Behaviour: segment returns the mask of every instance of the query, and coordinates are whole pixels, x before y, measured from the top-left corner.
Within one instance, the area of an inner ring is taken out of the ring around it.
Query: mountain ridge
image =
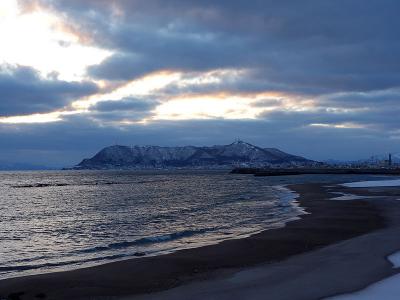
[[[74,169],[137,169],[160,168],[208,168],[215,167],[217,168],[237,166],[257,166],[284,165],[308,165],[316,162],[300,156],[292,155],[275,148],[263,148],[241,141],[237,141],[227,145],[219,145],[199,147],[195,146],[181,146],[175,147],[153,146],[133,146],[115,145],[106,147],[101,150],[91,158],[82,160]]]

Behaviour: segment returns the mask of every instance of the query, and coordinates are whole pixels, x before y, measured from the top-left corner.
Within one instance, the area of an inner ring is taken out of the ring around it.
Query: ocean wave
[[[103,182],[83,183],[60,183],[54,182],[56,183],[43,183],[23,184],[13,185],[10,187],[15,188],[34,188],[53,187],[72,186],[89,186],[108,185],[123,184],[127,184],[129,183],[117,182]]]
[[[126,248],[134,246],[145,245],[166,242],[176,240],[183,238],[189,237],[211,231],[215,230],[215,228],[202,228],[204,229],[190,230],[186,230],[169,234],[155,236],[145,237],[135,240],[131,241],[127,241],[112,243],[106,246],[96,246],[96,247],[79,250],[77,250],[73,253],[92,253],[111,250],[120,249]]]
[[[299,196],[299,194],[293,191],[286,187],[286,185],[274,185],[276,186],[272,186],[272,187],[277,193],[278,198],[282,201],[289,202],[296,200]]]
[[[132,184],[143,184],[156,183],[160,183],[168,181],[169,180],[149,180],[143,181],[106,181],[86,182],[82,182],[78,183],[74,182],[70,183],[60,182],[39,182],[35,183],[19,184],[11,185],[12,188],[36,188],[51,187],[74,186],[90,186],[109,185]]]
[[[28,263],[34,261],[47,259],[51,259],[52,257],[50,256],[43,255],[39,256],[31,257],[27,258],[15,259],[9,260],[4,262],[4,264],[17,263]],[[1,268],[1,264],[0,266]]]
[[[170,241],[192,236],[214,230],[214,228],[203,228],[205,229],[189,230],[162,235],[146,237],[131,241],[127,241],[110,244],[106,246],[99,246],[91,248],[73,251],[69,253],[70,255],[77,254],[87,254],[111,250],[127,248],[134,246],[158,243]],[[117,254],[106,256],[102,256],[84,259],[74,259],[66,261],[31,264],[7,265],[0,266],[0,272],[14,272],[27,271],[46,268],[62,267],[64,266],[82,264],[100,261],[111,260],[115,260],[127,257],[138,256],[143,256],[147,253],[141,252],[133,252],[135,253]],[[37,257],[34,259],[24,259],[9,262],[32,262],[37,259],[43,259],[47,257]]]
[[[36,188],[41,187],[58,186],[66,186],[69,184],[63,183],[36,183],[32,184],[28,184],[12,185],[13,188]]]

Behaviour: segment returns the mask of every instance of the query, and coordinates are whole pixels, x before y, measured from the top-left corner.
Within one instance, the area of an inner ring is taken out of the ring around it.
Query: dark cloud
[[[98,88],[95,84],[88,82],[68,82],[59,80],[55,78],[41,78],[35,70],[29,67],[18,66],[14,67],[7,66],[0,68],[0,116],[4,116],[28,114],[34,113],[47,112],[64,107],[72,101],[84,96],[90,95],[97,92]]]
[[[215,69],[239,65],[239,62],[234,62],[240,54],[246,51],[241,41],[224,37],[217,37],[203,38],[189,35],[177,36],[173,35],[171,36],[160,33],[148,32],[146,34],[129,29],[125,32],[121,32],[122,38],[130,41],[129,45],[125,45],[126,50],[117,53],[108,58],[101,64],[97,66],[93,66],[89,68],[89,74],[98,78],[104,78],[113,80],[130,79],[161,70],[205,71]],[[134,41],[140,35],[145,35],[145,38]],[[245,66],[246,59],[242,57],[242,65]]]
[[[280,99],[261,99],[251,103],[251,106],[256,107],[264,108],[273,107],[278,107],[282,104],[282,100]]]
[[[365,93],[343,93],[331,95],[321,98],[319,102],[320,106],[332,107],[355,108],[359,107],[375,109],[378,108],[382,109],[383,108],[389,109],[397,107],[400,101],[400,92],[399,88],[394,90],[388,90],[375,92]]]
[[[103,112],[126,111],[150,111],[154,109],[160,102],[154,100],[128,97],[123,99],[115,100],[101,101],[92,106],[90,110]]]
[[[94,66],[88,70],[93,76],[110,79],[130,79],[151,72],[164,69],[199,71],[220,68],[252,68],[264,82],[316,93],[324,93],[342,91],[363,91],[385,89],[397,86],[400,81],[400,63],[396,56],[400,49],[400,19],[396,16],[400,5],[396,0],[371,1],[353,0],[340,2],[324,0],[290,1],[255,0],[217,1],[140,0],[100,1],[56,1],[42,0],[41,2],[67,15],[72,24],[85,32],[97,45],[114,50],[115,54],[98,66]]]
[[[204,82],[194,81],[182,84],[182,81],[171,83],[159,90],[160,93],[164,93],[168,95],[193,94],[202,94],[224,92],[228,92],[232,94],[248,94],[268,91],[269,92],[282,92],[288,94],[306,94],[308,95],[316,91],[315,90],[292,88],[288,85],[271,82],[267,79],[261,78],[254,72],[247,70],[240,70],[237,75],[233,70],[233,74],[227,73],[228,74],[223,74],[216,72],[210,72],[210,75],[215,77],[218,80],[214,82]],[[201,76],[202,74],[198,72],[190,72],[182,76],[182,80],[196,78],[196,76]]]
[[[161,102],[151,99],[144,99],[128,97],[123,99],[115,100],[101,101],[90,107],[90,111],[87,115],[90,117],[103,122],[130,121],[132,122],[141,120],[154,114],[153,111]]]
[[[398,116],[400,115],[400,108],[396,107],[382,107],[380,108],[375,108],[372,112],[370,109],[350,110],[335,110],[331,108],[318,108],[312,111],[298,111],[284,110],[268,111],[260,114],[260,118],[266,121],[279,126],[283,129],[286,128],[292,128],[307,127],[312,124],[338,125],[355,124],[378,132],[381,131],[392,132],[399,128]]]

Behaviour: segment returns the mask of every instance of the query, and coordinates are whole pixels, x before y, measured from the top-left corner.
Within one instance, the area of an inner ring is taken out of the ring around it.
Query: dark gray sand
[[[133,259],[80,270],[24,277],[0,281],[0,296],[14,299],[157,299],[315,299],[360,289],[369,284],[396,273],[385,257],[400,248],[400,201],[394,199],[400,198],[400,188],[353,189],[336,186],[327,188],[317,184],[309,184],[289,187],[300,194],[299,202],[310,214],[304,216],[299,220],[288,223],[284,228],[265,231],[245,239],[225,241],[219,244],[194,249],[184,250],[162,256]],[[334,196],[331,192],[356,193],[360,195],[380,197],[368,200],[344,201],[328,201]]]

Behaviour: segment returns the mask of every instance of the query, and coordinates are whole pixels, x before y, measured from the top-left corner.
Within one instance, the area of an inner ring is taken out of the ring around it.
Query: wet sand
[[[399,198],[399,188],[357,189],[357,194],[369,196],[373,195],[379,197],[373,200],[337,201],[328,201],[334,196],[331,192],[353,193],[355,189],[336,186],[327,187],[317,184],[308,184],[289,187],[301,195],[298,200],[308,213],[299,220],[288,223],[285,227],[266,231],[244,239],[225,241],[219,244],[194,249],[182,250],[171,254],[127,260],[79,270],[15,278],[0,281],[0,298],[22,299],[164,299],[318,299],[322,297],[359,289],[370,283],[391,275],[394,271],[384,257],[400,248],[399,229],[400,201],[391,198]]]

